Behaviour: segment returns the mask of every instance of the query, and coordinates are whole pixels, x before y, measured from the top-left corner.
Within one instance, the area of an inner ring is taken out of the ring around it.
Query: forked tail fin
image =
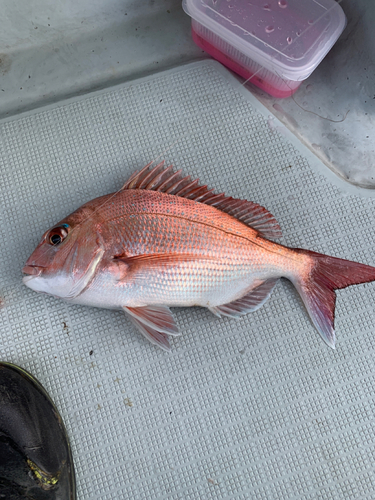
[[[334,325],[335,303],[336,299],[335,290],[344,288],[351,285],[365,283],[375,280],[375,268],[367,265],[328,256],[307,250],[295,249],[296,252],[307,255],[311,258],[313,263],[309,272],[304,276],[297,276],[292,280],[301,296],[313,323],[316,327],[324,340],[330,347],[335,348],[335,336]]]

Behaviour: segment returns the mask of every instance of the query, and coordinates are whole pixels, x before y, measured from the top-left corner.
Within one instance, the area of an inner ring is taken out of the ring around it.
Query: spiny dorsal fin
[[[265,208],[255,203],[225,196],[225,193],[215,194],[213,189],[209,189],[206,185],[200,185],[198,179],[192,181],[190,176],[183,176],[181,169],[174,173],[172,166],[165,167],[165,162],[164,161],[151,168],[151,162],[138,172],[135,172],[123,186],[121,190],[130,189],[145,189],[163,192],[169,194],[186,198],[198,202],[213,206],[218,209],[236,218],[257,231],[263,236],[267,238],[277,238],[282,236],[280,227],[273,215]]]

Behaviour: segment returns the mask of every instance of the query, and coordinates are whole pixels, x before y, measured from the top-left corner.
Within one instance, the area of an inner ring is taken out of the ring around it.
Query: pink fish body
[[[148,165],[140,172],[132,176],[119,192],[98,198],[87,203],[45,233],[24,267],[24,283],[33,290],[53,295],[80,304],[106,308],[122,308],[142,333],[152,342],[165,349],[169,348],[168,335],[179,335],[178,328],[168,307],[175,306],[204,306],[218,316],[240,316],[257,309],[268,299],[278,279],[284,277],[292,281],[301,295],[312,320],[325,341],[333,348],[335,341],[334,325],[335,289],[375,280],[375,268],[366,265],[326,256],[305,250],[287,248],[269,240],[280,236],[281,231],[274,217],[265,209],[254,203],[214,194],[207,186],[202,186],[161,163],[152,169]]]

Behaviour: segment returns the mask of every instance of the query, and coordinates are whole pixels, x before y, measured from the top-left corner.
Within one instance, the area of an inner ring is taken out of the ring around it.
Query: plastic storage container
[[[339,4],[333,0],[235,0],[183,0],[183,8],[192,18],[192,33],[195,43],[227,67],[275,97],[287,97],[294,93],[303,81],[312,73],[334,44],[345,27],[346,18]]]

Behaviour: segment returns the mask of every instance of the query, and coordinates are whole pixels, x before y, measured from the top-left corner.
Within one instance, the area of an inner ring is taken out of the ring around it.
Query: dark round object
[[[66,431],[62,420],[55,405],[42,385],[31,375],[23,369],[10,363],[0,362],[0,499],[13,500],[19,499],[40,500],[75,500],[75,477],[72,456]]]
[[[48,240],[51,245],[56,246],[60,244],[68,235],[69,227],[67,224],[62,224],[62,225],[51,229],[48,234]]]
[[[58,234],[53,234],[50,238],[50,240],[51,244],[55,245],[59,245],[57,244],[61,243],[62,239],[60,235]]]

